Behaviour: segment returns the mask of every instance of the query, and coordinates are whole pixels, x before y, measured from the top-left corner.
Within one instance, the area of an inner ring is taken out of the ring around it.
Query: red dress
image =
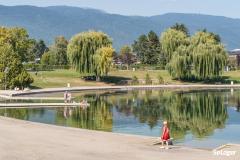
[[[169,128],[167,127],[163,127],[163,133],[161,139],[166,141],[167,140],[171,139],[170,138]]]

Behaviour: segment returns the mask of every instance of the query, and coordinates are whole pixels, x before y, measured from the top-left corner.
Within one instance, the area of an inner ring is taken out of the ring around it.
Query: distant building
[[[116,65],[121,66],[125,64],[121,57],[122,56],[116,55],[115,55],[113,59],[113,64]],[[137,64],[138,62],[137,55],[135,54],[134,53],[131,57],[131,63],[133,64]]]
[[[40,63],[41,59],[42,58],[35,58],[35,63]]]
[[[121,66],[123,64],[122,59],[118,56],[117,56],[113,58],[113,64],[116,65],[120,65]]]
[[[240,49],[234,49],[236,50],[229,51],[229,59],[232,60],[236,61],[237,68],[238,67],[240,67]]]

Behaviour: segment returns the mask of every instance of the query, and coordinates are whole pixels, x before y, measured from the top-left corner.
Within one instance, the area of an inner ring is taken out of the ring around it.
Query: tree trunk
[[[96,76],[96,81],[99,82],[100,82],[101,78],[100,80],[100,76]]]

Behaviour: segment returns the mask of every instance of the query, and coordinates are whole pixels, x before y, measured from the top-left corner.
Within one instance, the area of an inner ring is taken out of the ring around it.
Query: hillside
[[[233,19],[224,17],[207,15],[189,14],[171,13],[163,15],[149,17],[133,16],[125,16],[106,13],[102,11],[91,9],[86,9],[74,7],[59,6],[47,7],[21,6],[16,6],[12,7],[6,6],[0,6],[0,25],[7,26],[18,26],[27,28],[30,34],[30,36],[39,39],[44,39],[49,44],[53,41],[54,37],[59,35],[63,35],[69,38],[73,35],[79,32],[89,30],[100,30],[106,32],[113,38],[114,46],[118,49],[125,44],[130,44],[141,34],[146,33],[150,30],[153,30],[159,34],[164,30],[177,22],[186,24],[192,33],[197,30],[206,28],[210,31],[217,33],[221,36],[223,41],[229,49],[240,48],[240,19]]]

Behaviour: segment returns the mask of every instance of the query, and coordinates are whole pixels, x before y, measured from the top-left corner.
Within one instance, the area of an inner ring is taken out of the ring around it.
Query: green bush
[[[135,76],[133,76],[131,83],[133,85],[138,85],[139,83],[139,81],[137,77]]]
[[[147,85],[151,85],[152,84],[152,80],[149,74],[147,72],[145,79],[145,84]]]
[[[158,75],[157,79],[158,77],[158,83],[160,84],[164,84],[164,80],[162,76],[160,75]]]

